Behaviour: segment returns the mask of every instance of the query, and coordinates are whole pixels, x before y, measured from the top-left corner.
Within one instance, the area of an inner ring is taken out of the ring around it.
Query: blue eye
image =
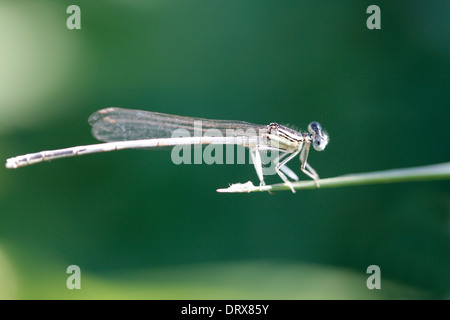
[[[313,142],[313,146],[315,150],[319,151],[323,151],[327,145],[329,140],[328,134],[324,131],[322,129],[322,125],[321,127],[320,123],[313,121],[315,122],[311,122],[308,126],[308,130],[311,136]]]
[[[308,127],[308,128],[309,133],[316,135],[321,135],[322,128],[320,124],[317,122],[311,122]]]

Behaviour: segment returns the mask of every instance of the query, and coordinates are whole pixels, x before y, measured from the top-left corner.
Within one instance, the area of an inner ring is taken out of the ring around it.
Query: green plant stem
[[[382,171],[344,175],[332,178],[323,179],[319,180],[320,188],[326,188],[352,186],[375,184],[393,183],[415,181],[420,181],[441,180],[450,179],[450,162],[439,164],[410,168],[397,169]],[[278,191],[291,189],[285,184],[279,184],[269,185],[258,187],[249,182],[245,184],[235,184],[225,189],[219,189],[216,191],[229,193],[242,192]],[[295,190],[306,189],[316,189],[316,184],[312,181],[297,181],[292,183]]]

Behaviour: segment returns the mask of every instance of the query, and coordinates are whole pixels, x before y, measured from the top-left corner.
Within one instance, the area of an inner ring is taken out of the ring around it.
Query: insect
[[[66,148],[27,154],[7,159],[6,168],[16,168],[55,159],[88,154],[126,149],[163,147],[185,145],[228,144],[240,145],[248,148],[261,186],[264,185],[263,163],[260,154],[267,151],[278,152],[274,159],[276,172],[284,182],[295,193],[293,186],[288,177],[293,180],[299,180],[298,176],[285,165],[299,154],[301,165],[301,171],[313,179],[318,187],[319,175],[307,162],[309,152],[311,144],[316,151],[324,151],[329,141],[329,137],[327,133],[318,122],[311,122],[308,126],[308,132],[300,132],[276,123],[265,125],[254,124],[242,121],[216,120],[165,114],[154,112],[111,107],[99,110],[91,115],[88,120],[92,127],[93,136],[104,143]],[[224,134],[221,136],[209,136],[204,133],[212,129],[217,130]],[[189,133],[189,136],[174,136],[175,130],[183,130]]]

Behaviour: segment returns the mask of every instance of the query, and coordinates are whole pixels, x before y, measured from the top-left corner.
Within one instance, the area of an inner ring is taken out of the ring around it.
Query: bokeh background
[[[275,1],[219,0],[12,1],[0,0],[0,159],[31,152],[94,143],[86,117],[100,108],[114,106],[217,119],[234,119],[266,124],[274,121],[304,129],[311,120],[320,121],[329,132],[332,140],[324,153],[310,153],[310,162],[322,177],[432,164],[449,161],[450,1]],[[449,240],[450,184],[446,181],[287,192],[244,194],[219,194],[215,190],[235,182],[258,181],[252,165],[173,165],[169,151],[129,150],[54,161],[15,170],[0,169],[0,297],[8,299],[96,298],[195,299],[369,299],[450,298],[450,244]],[[366,8],[373,3],[381,8],[381,30],[366,29]],[[66,289],[66,268],[73,263],[81,268],[81,290]],[[81,7],[81,30],[66,29],[67,9],[73,3]],[[378,265],[381,270],[381,290],[367,290],[367,266]],[[280,183],[278,177],[267,177],[267,183]],[[298,158],[289,166],[299,172]]]

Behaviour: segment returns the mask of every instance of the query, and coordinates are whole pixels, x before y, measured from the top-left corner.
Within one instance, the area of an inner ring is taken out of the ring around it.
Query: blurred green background
[[[183,0],[127,1],[0,1],[0,159],[32,152],[95,143],[86,119],[91,113],[108,105],[207,118],[243,120],[263,124],[277,122],[305,129],[312,119],[323,123],[332,139],[324,153],[311,152],[309,161],[322,177],[449,162],[450,1],[311,1]],[[219,194],[215,190],[235,182],[258,181],[252,165],[173,165],[169,151],[129,150],[54,161],[15,170],[0,169],[0,298],[15,299],[81,298],[234,299],[362,298],[369,299],[450,298],[450,184],[445,181],[289,192],[246,194]],[[66,289],[66,267],[73,264],[81,266],[81,290]],[[381,8],[381,30],[366,29],[366,8],[373,3]],[[81,30],[66,29],[67,9],[73,3],[81,7]],[[381,290],[366,289],[367,267],[374,264],[381,268]],[[289,167],[300,173],[298,158]],[[267,183],[280,183],[278,177],[270,176]]]

